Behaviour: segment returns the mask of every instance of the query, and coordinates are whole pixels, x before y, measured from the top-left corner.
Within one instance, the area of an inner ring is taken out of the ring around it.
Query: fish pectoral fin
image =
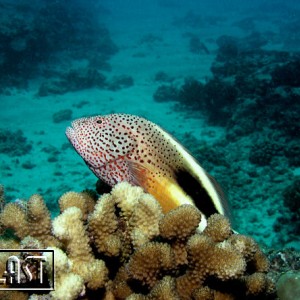
[[[149,174],[151,174],[151,171],[146,166],[136,162],[128,161],[127,160],[128,167],[132,176],[132,183],[139,186],[147,186],[147,182],[149,181]]]
[[[133,162],[128,162],[128,164],[131,174],[133,177],[133,183],[137,185],[142,187],[145,191],[153,196],[161,205],[162,209],[165,213],[177,207],[182,204],[193,204],[192,200],[181,188],[178,184],[172,177],[162,174],[152,166],[148,164],[144,164]]]

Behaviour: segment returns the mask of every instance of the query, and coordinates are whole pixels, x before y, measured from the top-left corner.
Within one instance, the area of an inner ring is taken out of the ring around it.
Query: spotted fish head
[[[111,114],[113,115],[100,116],[96,116],[78,119],[72,122],[71,127],[67,128],[66,133],[67,137],[78,153],[91,168],[101,168],[131,153],[137,145],[134,134],[131,127],[128,122],[129,115],[123,115]]]

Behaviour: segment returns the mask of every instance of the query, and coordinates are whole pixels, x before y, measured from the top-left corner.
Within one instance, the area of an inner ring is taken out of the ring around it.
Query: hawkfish
[[[190,153],[173,137],[158,125],[144,118],[128,114],[108,114],[81,118],[72,122],[70,127],[66,128],[66,135],[75,149],[95,175],[112,187],[120,182],[126,181],[130,183],[141,187],[159,201],[165,213],[183,204],[193,204],[200,210],[202,217],[198,228],[205,229],[207,217],[215,213],[229,215],[227,203],[221,189],[214,179],[210,176]]]

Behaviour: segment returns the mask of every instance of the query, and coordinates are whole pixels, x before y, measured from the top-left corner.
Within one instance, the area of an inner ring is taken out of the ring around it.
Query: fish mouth
[[[94,164],[91,160],[87,160],[86,157],[85,152],[85,148],[82,144],[83,141],[80,139],[81,123],[85,121],[84,117],[83,119],[79,119],[72,122],[71,121],[71,126],[67,126],[65,133],[68,139],[76,151],[84,160],[89,167],[96,170],[115,162],[114,161],[119,158],[109,161],[106,162],[100,165],[98,164],[100,163]]]
[[[84,118],[80,118],[82,119],[78,119],[71,122],[71,126],[67,127],[66,131],[65,133],[69,140],[73,145],[75,147],[74,143],[78,143],[79,141],[78,142],[77,132],[80,131],[80,126],[83,122],[86,119]]]
[[[67,127],[66,131],[65,133],[70,142],[78,153],[80,154],[80,143],[77,134],[77,130],[78,126],[76,126],[77,121],[73,121],[71,124],[71,126]]]
[[[65,132],[67,137],[72,144],[73,144],[73,141],[76,140],[77,140],[77,139],[74,128],[73,127],[73,123],[71,126],[67,127],[66,132]]]

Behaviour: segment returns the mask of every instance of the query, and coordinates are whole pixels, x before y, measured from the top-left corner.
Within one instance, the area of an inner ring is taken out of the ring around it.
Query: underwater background
[[[198,160],[209,174],[213,175],[223,188],[231,205],[234,227],[238,232],[252,236],[261,244],[274,248],[293,247],[300,250],[300,13],[299,1],[261,1],[216,0],[206,1],[154,0],[150,1],[134,0],[75,0],[71,1],[27,0],[13,1],[0,0],[0,42],[0,183],[4,185],[7,202],[28,199],[33,193],[41,193],[54,217],[59,213],[57,201],[61,194],[70,190],[94,189],[97,179],[74,150],[65,136],[65,130],[72,120],[85,116],[114,113],[129,113],[144,117],[158,124],[175,136]]]

